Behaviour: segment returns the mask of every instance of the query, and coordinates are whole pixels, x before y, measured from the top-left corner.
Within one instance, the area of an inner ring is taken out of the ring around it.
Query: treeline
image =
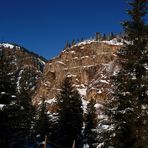
[[[105,41],[103,40],[107,41],[111,40],[115,38],[120,42],[122,42],[120,41],[124,38],[124,34],[123,33],[117,34],[115,34],[112,32],[108,34],[103,33],[105,34],[98,32],[97,33],[96,31],[95,36],[91,37],[90,40],[99,41]],[[86,40],[87,42],[87,39],[84,39],[83,36],[81,39],[77,39],[76,41],[74,38],[71,42],[67,41],[64,49],[67,48],[69,48],[77,44]]]

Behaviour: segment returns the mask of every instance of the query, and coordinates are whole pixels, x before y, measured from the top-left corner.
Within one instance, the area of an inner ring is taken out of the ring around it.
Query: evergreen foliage
[[[83,114],[81,98],[78,92],[72,85],[71,79],[72,78],[68,77],[63,81],[61,88],[61,90],[58,96],[57,95],[57,100],[59,119],[58,124],[56,141],[57,145],[59,145],[65,147],[72,147],[73,142],[75,141],[76,145],[77,148],[81,148],[82,146],[82,134],[83,118]]]
[[[10,74],[11,69],[10,60],[5,58],[5,52],[2,48],[1,52],[0,61],[0,103],[2,107],[1,109],[0,107],[0,116],[1,120],[0,125],[0,147],[8,147],[9,141],[11,137],[11,133],[12,133],[10,126],[14,120],[11,121],[10,118],[9,111],[11,112],[15,111],[15,107],[14,107],[13,103],[16,102],[16,87],[14,81],[15,78],[13,74]]]
[[[71,45],[73,46],[77,43],[76,42],[73,38]]]
[[[84,136],[86,141],[85,141],[89,146],[91,148],[96,148],[96,146],[97,140],[96,142],[97,134],[97,115],[95,106],[96,102],[95,100],[91,99],[88,105],[87,106],[87,113],[85,119],[86,117],[85,123],[85,127]]]
[[[22,89],[21,90],[19,96],[19,104],[20,108],[19,115],[20,119],[19,117],[19,122],[21,123],[21,127],[22,131],[25,136],[28,136],[32,134],[32,130],[31,128],[33,127],[34,121],[35,108],[32,103],[32,101],[29,95],[26,90]]]
[[[107,39],[106,34],[103,34],[102,40],[106,40]]]
[[[96,32],[95,40],[98,41],[100,39],[101,35],[99,32]]]
[[[147,13],[148,7],[148,0],[134,0],[128,4],[132,7],[131,8],[128,13],[131,18],[131,20],[123,23],[124,30],[126,39],[128,42],[124,43],[124,47],[119,50],[117,54],[120,60],[121,70],[113,78],[113,82],[115,87],[113,97],[110,103],[110,116],[112,120],[112,125],[114,125],[114,129],[110,137],[110,141],[105,145],[111,145],[118,148],[146,148],[148,145],[148,117],[147,113],[148,109],[148,54],[148,36],[146,30],[146,25],[144,21],[144,17]]]
[[[72,45],[68,42],[70,41],[67,41],[66,44],[65,48],[70,48],[71,46]]]
[[[32,115],[33,108],[31,100],[29,96],[26,92],[25,90],[21,90],[20,94],[17,93],[16,88],[16,81],[15,74],[12,72],[11,55],[7,58],[5,56],[5,50],[1,50],[0,65],[0,104],[4,106],[0,109],[0,116],[1,120],[0,125],[0,147],[24,147],[27,143],[27,142],[25,138],[29,136],[30,132],[31,125],[32,119]]]
[[[50,119],[48,115],[47,116],[47,112],[45,100],[43,97],[42,102],[42,103],[39,110],[37,111],[38,115],[37,113],[37,119],[35,127],[35,134],[40,136],[41,137],[41,141],[45,140],[44,139],[46,135],[47,136],[49,140],[50,128]]]
[[[22,70],[21,77],[19,81],[19,89],[22,90],[20,89],[24,90],[21,92],[25,91],[26,93],[30,91],[31,93],[35,91],[32,89],[33,87],[34,88],[37,84],[36,85],[36,80],[37,74],[36,74],[30,69],[24,69],[26,70]],[[30,95],[32,94],[28,94],[28,96]],[[31,88],[32,90],[31,92]]]

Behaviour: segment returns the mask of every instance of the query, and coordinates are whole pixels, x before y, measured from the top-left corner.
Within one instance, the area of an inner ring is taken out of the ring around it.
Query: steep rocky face
[[[49,61],[47,63],[45,66],[43,74],[43,78],[34,96],[34,100],[37,104],[43,96],[50,105],[55,102],[55,98],[57,93],[59,92],[60,86],[61,83],[66,76],[72,77],[74,85],[75,85],[80,93],[83,97],[84,98],[83,103],[85,104],[86,100],[93,98],[98,100],[98,102],[103,102],[106,97],[110,94],[109,91],[111,87],[110,78],[110,76],[114,74],[118,68],[118,64],[117,64],[115,52],[122,46],[122,43],[118,43],[116,39],[115,39],[111,41],[95,41],[93,40],[85,41],[66,49],[62,51],[60,55]]]
[[[17,90],[19,92],[22,87],[26,89],[29,93],[31,95],[33,94],[37,86],[37,83],[40,78],[41,78],[43,70],[46,60],[43,58],[34,53],[30,52],[24,48],[17,45],[6,43],[1,43],[0,46],[0,55],[4,57],[8,62],[9,60],[9,64],[11,64],[11,71],[8,73],[13,73],[15,74],[15,78]]]

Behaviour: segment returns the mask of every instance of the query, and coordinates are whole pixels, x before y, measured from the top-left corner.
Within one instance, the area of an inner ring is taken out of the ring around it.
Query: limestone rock
[[[111,41],[106,42],[101,41],[97,41],[91,40],[93,41],[86,41],[79,43],[75,45],[70,48],[67,48],[60,53],[60,55],[48,61],[45,66],[43,73],[43,77],[40,83],[40,85],[37,89],[36,92],[33,97],[35,103],[39,103],[40,100],[43,96],[49,103],[50,109],[54,111],[55,107],[51,107],[54,103],[53,99],[56,98],[57,93],[59,92],[60,86],[63,80],[66,76],[68,76],[72,77],[73,82],[76,87],[85,100],[88,100],[92,98],[97,99],[98,102],[103,102],[110,94],[110,89],[112,85],[110,81],[110,76],[111,76],[118,70],[119,66],[118,66],[116,57],[115,53],[122,45],[122,43],[115,42]]]

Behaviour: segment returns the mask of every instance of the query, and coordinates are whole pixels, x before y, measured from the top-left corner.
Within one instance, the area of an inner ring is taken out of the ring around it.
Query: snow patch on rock
[[[81,96],[86,96],[86,94],[87,88],[77,88],[78,91]]]
[[[14,45],[7,43],[0,43],[0,47],[3,47],[13,49],[14,47]]]

